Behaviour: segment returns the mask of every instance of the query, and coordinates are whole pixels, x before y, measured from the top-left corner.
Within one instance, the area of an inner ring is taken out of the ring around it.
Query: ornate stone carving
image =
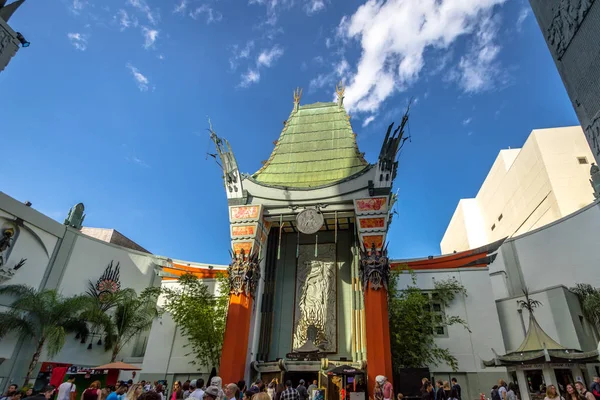
[[[232,254],[232,261],[228,269],[230,292],[232,294],[239,295],[243,293],[247,296],[254,296],[258,282],[260,278],[260,263],[257,254],[250,255],[246,255],[243,249],[242,249],[239,254]]]
[[[390,268],[389,260],[387,256],[387,247],[383,247],[381,251],[377,251],[374,242],[370,250],[366,248],[361,249],[360,277],[365,291],[367,290],[369,283],[372,290],[378,290],[385,287],[386,291],[389,280]]]
[[[96,293],[99,299],[103,302],[107,295],[115,293],[119,290],[121,286],[120,281],[120,264],[118,261],[116,265],[114,265],[112,260],[106,268],[103,273],[97,281],[95,287]]]
[[[297,267],[293,340],[292,347],[295,351],[303,351],[335,353],[337,349],[337,271],[335,244],[318,245],[318,257],[314,257],[314,245],[300,245]]]
[[[12,246],[14,241],[15,231],[14,227],[4,227],[0,233],[0,267],[4,266],[8,261],[8,257]]]
[[[297,215],[296,220],[297,225],[297,229],[302,233],[307,234],[313,234],[319,231],[322,226],[324,222],[324,218],[322,214],[318,210],[312,209],[305,209]]]
[[[594,163],[592,163],[590,170],[590,183],[594,191],[594,196],[596,199],[600,198],[600,168]]]
[[[83,222],[85,218],[84,210],[85,210],[83,203],[78,203],[70,209],[67,217],[64,222],[64,226],[65,225],[72,227],[76,229],[81,229]]]
[[[212,126],[210,119],[209,120],[209,125],[210,139],[214,142],[217,154],[207,154],[213,157],[223,172],[223,179],[226,190],[227,199],[243,198],[244,196],[242,177],[239,171],[236,159],[229,143],[225,138],[218,137]]]
[[[547,38],[548,42],[553,48],[558,59],[562,58],[573,38],[595,0],[559,0],[558,6],[554,11],[554,15],[547,31]]]

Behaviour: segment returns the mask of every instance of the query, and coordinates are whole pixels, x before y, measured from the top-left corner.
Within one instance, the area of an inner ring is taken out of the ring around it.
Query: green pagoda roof
[[[364,170],[368,165],[363,155],[358,149],[354,133],[347,114],[340,99],[338,102],[317,103],[299,106],[299,94],[295,100],[294,109],[287,120],[279,138],[271,155],[262,168],[251,177],[256,181],[268,185],[301,188],[317,187],[334,183],[343,180]]]

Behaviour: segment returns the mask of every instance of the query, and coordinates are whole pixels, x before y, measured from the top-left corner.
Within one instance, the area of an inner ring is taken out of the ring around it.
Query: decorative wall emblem
[[[355,209],[357,213],[381,213],[387,211],[387,197],[376,197],[372,198],[360,199],[355,200]]]
[[[250,254],[252,251],[254,241],[245,241],[243,242],[233,242],[232,246],[234,254],[240,254],[242,251],[246,254]]]
[[[301,233],[308,234],[313,234],[319,231],[322,226],[323,226],[324,220],[322,213],[315,209],[305,209],[296,216],[296,220],[297,228]]]
[[[300,245],[298,260],[296,280],[295,305],[293,338],[292,349],[296,351],[315,346],[319,352],[333,353],[337,352],[337,272],[335,244],[319,245],[318,257],[314,257],[314,245]]]
[[[375,235],[369,235],[365,234],[360,236],[362,236],[362,242],[364,247],[370,250],[373,246],[377,249],[382,249],[384,245],[384,236],[383,234]]]
[[[588,12],[595,0],[559,0],[557,8],[553,10],[554,15],[547,31],[547,38],[548,42],[554,49],[556,56],[559,60],[563,57],[568,47]]]
[[[113,266],[113,261],[111,261],[100,278],[98,280],[96,284],[96,291],[101,302],[107,295],[112,294],[120,290],[121,284],[119,279],[120,275],[120,262]]]
[[[361,230],[364,229],[385,229],[386,225],[385,221],[385,217],[375,217],[373,218],[360,218],[358,219],[359,223],[359,227]]]
[[[254,237],[254,236],[256,232],[256,225],[231,225],[231,236],[234,237]]]
[[[231,222],[238,221],[251,220],[255,220],[259,218],[260,206],[257,205],[253,206],[234,206],[230,207],[230,218]]]
[[[369,284],[372,290],[379,290],[384,287],[387,290],[389,280],[390,268],[390,264],[387,255],[387,247],[379,251],[373,245],[369,251],[367,247],[364,247],[361,252],[360,277],[363,283],[363,288],[366,292]]]
[[[238,254],[235,253],[231,254],[232,260],[228,270],[230,289],[231,294],[239,295],[243,293],[247,296],[254,296],[257,285],[260,278],[260,269],[258,256],[257,254],[247,255],[243,250]]]

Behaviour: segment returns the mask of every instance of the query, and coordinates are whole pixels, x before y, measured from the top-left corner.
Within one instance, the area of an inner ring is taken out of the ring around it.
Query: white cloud
[[[158,22],[159,16],[157,12],[153,12],[146,2],[145,0],[127,0],[127,4],[128,4],[137,9],[144,14],[150,23],[154,26]]]
[[[69,8],[71,12],[75,14],[79,14],[84,7],[86,3],[85,0],[72,0],[72,1]]]
[[[173,13],[182,13],[186,10],[188,3],[188,1],[186,0],[181,0],[179,4],[174,7]]]
[[[468,93],[475,93],[490,89],[493,87],[494,82],[493,77],[498,76],[500,73],[496,64],[496,59],[500,50],[500,46],[494,43],[498,28],[498,23],[495,19],[488,15],[481,20],[476,36],[469,50],[460,60],[458,67],[458,75],[456,79],[463,90]]]
[[[132,65],[128,63],[126,66],[130,71],[140,91],[146,91],[149,89],[150,85],[149,79],[140,72],[137,68]]]
[[[310,0],[305,6],[304,8],[307,14],[310,15],[317,13],[325,9],[325,1],[323,0]]]
[[[366,127],[367,126],[376,119],[374,115],[372,115],[368,117],[363,121],[362,127]]]
[[[79,33],[68,33],[67,36],[71,43],[75,48],[76,49],[81,51],[85,51],[87,47],[87,41],[88,35]]]
[[[258,57],[257,62],[257,66],[261,66],[270,67],[276,60],[282,56],[284,52],[282,48],[276,45],[270,49],[266,49],[261,52]]]
[[[465,119],[462,122],[462,124],[466,126],[467,125],[471,123],[472,121],[472,117],[469,117]]]
[[[190,16],[194,19],[196,19],[202,14],[206,14],[206,23],[209,24],[213,22],[218,22],[222,20],[222,14],[206,4],[204,4],[190,12]]]
[[[259,82],[260,78],[260,73],[258,70],[254,69],[248,69],[248,71],[241,76],[241,81],[239,85],[244,88],[249,86],[252,84]]]
[[[138,25],[138,21],[136,17],[134,16],[130,16],[127,12],[127,11],[123,9],[119,9],[117,13],[118,20],[121,27],[121,31],[125,30],[131,26],[137,27]]]
[[[254,47],[255,43],[252,39],[246,43],[246,45],[242,48],[238,45],[234,45],[232,49],[232,55],[229,60],[230,64],[231,70],[235,71],[237,67],[240,60],[247,59],[249,58]]]
[[[516,28],[519,33],[522,29],[523,24],[527,18],[532,14],[531,10],[529,7],[525,7],[520,10],[517,20],[516,24]]]
[[[145,41],[144,44],[144,48],[148,49],[154,46],[154,44],[156,41],[159,35],[159,31],[157,30],[151,29],[147,27],[142,27],[142,33],[144,37]]]
[[[421,71],[425,65],[424,53],[427,48],[447,50],[460,36],[477,32],[476,42],[467,56],[462,59],[457,73],[460,77],[458,80],[465,91],[473,92],[485,89],[491,75],[479,76],[480,68],[493,66],[499,49],[494,43],[495,30],[489,16],[495,6],[508,0],[423,0],[415,1],[393,0],[368,0],[351,16],[342,18],[338,28],[338,36],[344,41],[352,40],[359,41],[361,46],[361,55],[355,71],[347,76],[349,84],[346,90],[346,103],[349,111],[370,112],[376,111],[384,101],[396,91],[405,89],[417,80]],[[483,78],[479,83],[473,82],[472,75]]]
[[[332,72],[325,74],[320,74],[309,82],[309,93],[311,93],[326,86],[330,86],[333,93],[333,88],[336,83],[344,76],[349,69],[349,65],[345,58],[341,60],[341,61],[337,63],[332,65]]]

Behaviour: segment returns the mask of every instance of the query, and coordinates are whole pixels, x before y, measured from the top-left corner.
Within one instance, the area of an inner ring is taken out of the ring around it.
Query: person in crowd
[[[145,380],[142,380],[138,383],[140,383],[144,390],[145,392],[146,382]]]
[[[300,400],[308,400],[308,392],[305,385],[305,382],[302,378],[299,382],[299,384],[296,389],[298,393],[299,397]]]
[[[225,400],[236,400],[236,395],[238,391],[238,386],[234,383],[230,383],[226,385],[225,384],[224,390]]]
[[[270,399],[267,393],[263,392],[260,392],[256,394],[252,397],[252,400],[270,400]]]
[[[76,385],[74,384],[76,377],[75,375],[69,375],[67,380],[58,386],[58,392],[56,400],[75,400],[76,394]]]
[[[124,400],[137,400],[139,396],[143,393],[144,393],[144,390],[141,384],[133,384],[128,390]],[[87,399],[82,399],[85,400]]]
[[[512,382],[508,384],[507,393],[507,400],[517,400],[517,394],[516,385]]]
[[[161,400],[165,400],[165,396],[164,392],[165,390],[163,385],[162,384],[158,384],[155,388],[155,392],[156,392],[161,396]]]
[[[182,395],[184,400],[188,398],[190,393],[190,385],[191,381],[189,380],[188,380],[183,383],[182,388],[183,393]]]
[[[237,382],[238,392],[235,397],[239,400],[242,400],[243,396],[246,391],[246,384],[244,380],[241,380]]]
[[[500,396],[499,387],[498,385],[494,385],[492,388],[491,393],[491,400],[502,400]]]
[[[431,383],[427,380],[424,380],[421,392],[422,393],[421,398],[423,400],[434,400],[434,396],[433,387]]]
[[[448,400],[444,390],[443,383],[443,381],[441,380],[437,380],[436,383],[436,391],[435,400]]]
[[[285,383],[285,389],[281,394],[280,398],[282,399],[280,400],[300,400],[298,391],[292,387],[292,381],[288,379]]]
[[[374,392],[373,394],[374,400],[383,400],[383,386],[385,382],[385,378],[383,376],[379,375],[376,378],[374,386]]]
[[[22,397],[25,398],[33,396],[33,387],[25,387],[23,388],[24,394]]]
[[[402,393],[398,393],[397,396],[397,400],[402,400],[404,399],[404,395]]]
[[[111,385],[112,386],[107,386],[108,392],[108,396],[107,394],[106,400],[119,400],[119,396],[117,393],[117,389],[116,387]]]
[[[577,390],[574,385],[570,383],[566,385],[567,397],[566,395],[567,400],[585,400],[585,397],[580,394]]]
[[[307,389],[309,395],[309,399],[312,394],[312,391],[316,389],[318,389],[318,382],[317,380],[313,380],[311,384]],[[357,388],[359,384],[357,382]]]
[[[159,400],[161,399],[160,395],[156,392],[154,391],[150,391],[144,392],[144,386],[142,386],[142,393],[137,400]]]
[[[222,380],[222,378],[218,376],[214,376],[211,380],[210,382],[210,386],[214,386],[214,387],[218,388],[219,392],[217,398],[217,400],[225,400],[225,395],[223,390],[222,389],[223,385]]]
[[[54,395],[55,391],[55,387],[51,385],[48,385],[44,387],[42,391],[35,395],[30,396],[25,398],[25,400],[47,400],[51,399]]]
[[[217,400],[222,389],[219,387],[214,386],[210,385],[212,386],[207,387],[205,391],[204,392],[204,399],[207,400]]]
[[[21,400],[22,396],[23,398],[23,393],[20,391],[16,391],[12,396],[7,399],[10,400]]]
[[[593,381],[590,387],[590,390],[594,396],[595,396],[596,400],[600,400],[600,377],[596,376],[594,376],[593,379]]]
[[[146,392],[148,392],[152,390],[152,383],[149,381],[145,382],[144,381],[143,390]]]
[[[285,388],[283,384],[278,382],[275,391],[274,400],[281,400],[281,396]]]
[[[451,394],[450,398],[458,400],[462,400],[462,391],[461,387],[458,383],[456,378],[454,376],[451,380]]]
[[[499,379],[498,382],[498,392],[501,400],[507,400],[507,386],[506,382],[502,379]]]
[[[426,392],[427,387],[427,383],[429,383],[429,379],[425,377],[421,379],[422,383],[421,388],[420,390],[422,395]]]
[[[248,390],[249,391],[244,392],[243,395],[242,400],[250,400],[254,395],[254,393],[253,393]]]
[[[578,392],[587,400],[595,400],[595,398],[593,394],[586,389],[585,385],[580,381],[575,382],[575,386]]]
[[[18,392],[18,385],[16,384],[10,384],[7,391],[2,397],[1,395],[0,400],[7,400],[13,396],[14,394]]]
[[[273,400],[275,393],[277,382],[276,384],[276,379],[272,379],[267,386],[267,393],[269,396],[271,400]]]
[[[546,395],[545,399],[543,400],[563,400],[565,399],[561,396],[560,396],[555,386],[555,385],[552,384],[547,386]]]
[[[384,400],[392,400],[394,399],[393,386],[389,381],[387,377],[383,376],[383,382],[382,386],[383,396]]]
[[[81,400],[101,400],[101,392],[100,388],[101,386],[101,382],[97,380],[93,382],[92,382],[90,386],[82,392]],[[136,399],[131,399],[134,400]]]
[[[447,381],[443,381],[443,386],[444,392],[445,394],[447,399],[451,399],[451,390],[450,383]]]
[[[173,392],[172,390],[171,400],[183,400],[183,392],[180,381],[175,381],[173,385]]]
[[[189,397],[193,399],[200,400],[202,400],[204,396],[204,392],[202,388],[204,386],[204,382],[201,378],[196,380],[192,380],[190,383],[190,392]]]

